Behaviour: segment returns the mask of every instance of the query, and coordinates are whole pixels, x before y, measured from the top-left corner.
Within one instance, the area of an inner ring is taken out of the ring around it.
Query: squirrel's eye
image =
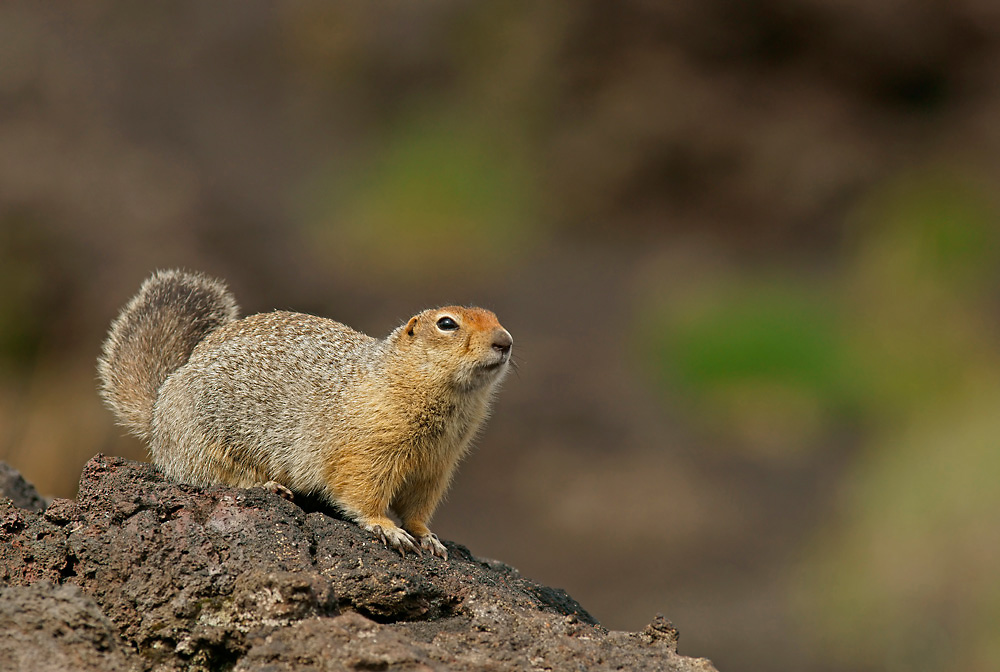
[[[460,327],[452,317],[445,316],[438,319],[436,323],[438,328],[443,331],[451,331],[456,330]]]

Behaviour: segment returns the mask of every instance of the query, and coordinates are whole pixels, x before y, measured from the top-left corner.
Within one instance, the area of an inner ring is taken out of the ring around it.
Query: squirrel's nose
[[[505,329],[499,329],[494,332],[493,338],[492,347],[503,355],[509,354],[513,341],[511,335]]]

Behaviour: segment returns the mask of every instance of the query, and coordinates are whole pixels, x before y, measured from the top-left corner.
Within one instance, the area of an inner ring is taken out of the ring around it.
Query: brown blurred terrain
[[[493,418],[436,518],[436,531],[545,584],[564,587],[608,628],[639,629],[659,610],[679,626],[685,653],[710,657],[721,670],[1000,670],[1000,488],[1000,201],[1000,5],[989,1],[827,0],[499,3],[438,0],[426,3],[11,3],[0,6],[0,455],[48,495],[73,496],[82,464],[98,451],[142,459],[145,449],[116,428],[96,397],[94,365],[107,324],[152,269],[182,265],[225,277],[248,312],[283,308],[320,313],[380,336],[422,307],[457,302],[490,306],[514,336],[519,372],[507,380]]]

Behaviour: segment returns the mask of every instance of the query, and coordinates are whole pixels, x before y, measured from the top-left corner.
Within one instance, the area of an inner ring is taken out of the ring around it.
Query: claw
[[[388,528],[376,524],[366,528],[374,534],[386,546],[394,549],[400,552],[401,556],[405,558],[406,552],[411,551],[418,555],[422,555],[416,541],[410,534],[398,527]]]
[[[435,533],[429,533],[419,538],[420,546],[433,555],[446,560],[448,559],[448,552]]]
[[[274,480],[271,480],[261,484],[264,489],[276,494],[289,501],[293,501],[294,497],[293,493],[290,489]]]

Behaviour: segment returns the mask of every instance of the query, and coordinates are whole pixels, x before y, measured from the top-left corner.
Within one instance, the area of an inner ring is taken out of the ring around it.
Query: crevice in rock
[[[412,596],[392,605],[367,605],[348,598],[340,599],[337,605],[341,612],[352,611],[360,614],[380,624],[386,625],[402,623],[427,622],[432,622],[451,618],[459,614],[460,599],[453,597],[439,597],[428,600],[418,596]]]
[[[76,567],[78,563],[78,558],[72,553],[67,553],[65,564],[59,571],[61,582],[73,577],[77,577]]]

